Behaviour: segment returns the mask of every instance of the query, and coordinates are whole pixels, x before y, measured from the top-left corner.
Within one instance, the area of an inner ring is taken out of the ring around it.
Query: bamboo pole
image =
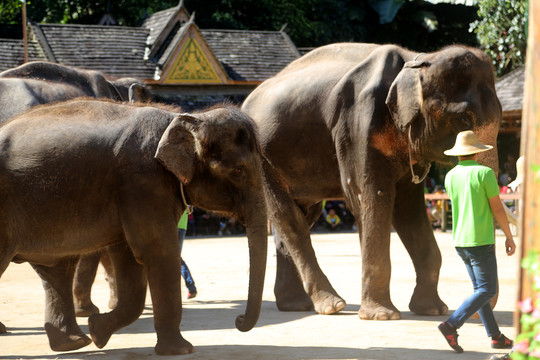
[[[24,59],[24,63],[28,63],[28,50],[27,29],[27,23],[26,4],[26,0],[22,0],[22,19],[23,39]]]
[[[540,108],[540,90],[538,83],[540,76],[540,0],[529,0],[529,27],[525,76],[521,153],[524,155],[524,162],[523,207],[521,222],[522,235],[521,258],[527,255],[528,250],[533,249],[540,250]],[[519,299],[525,299],[533,296],[532,279],[521,269],[520,278]],[[521,333],[521,326],[519,320],[519,315],[516,311],[515,323]]]

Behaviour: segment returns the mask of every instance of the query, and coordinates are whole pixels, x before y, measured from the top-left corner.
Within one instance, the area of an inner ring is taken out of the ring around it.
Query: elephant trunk
[[[494,123],[484,127],[475,129],[474,130],[478,138],[482,143],[493,146],[493,150],[483,152],[478,154],[478,162],[483,165],[492,168],[497,177],[498,175],[499,167],[498,156],[497,141],[497,137],[499,130],[499,122],[494,122]]]
[[[251,330],[255,325],[260,314],[266,267],[267,255],[267,237],[268,239],[266,208],[261,185],[261,191],[248,197],[250,205],[245,207],[243,212],[245,220],[248,242],[250,262],[249,282],[248,299],[245,314],[239,315],[236,319],[236,325],[237,329],[243,332]]]

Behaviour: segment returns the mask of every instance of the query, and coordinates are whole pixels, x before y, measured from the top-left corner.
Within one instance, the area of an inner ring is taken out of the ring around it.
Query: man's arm
[[[506,252],[509,256],[515,253],[516,248],[507,218],[499,195],[489,198],[489,203],[494,217],[504,233],[506,237],[505,246]]]

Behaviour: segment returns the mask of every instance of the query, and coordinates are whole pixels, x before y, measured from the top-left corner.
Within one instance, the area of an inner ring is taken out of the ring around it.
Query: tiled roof
[[[170,57],[173,51],[177,44],[182,38],[187,29],[191,25],[191,21],[187,23],[182,25],[183,26],[178,25],[178,27],[172,31],[167,40],[160,50],[157,54],[156,63],[163,67]]]
[[[157,38],[161,33],[164,29],[167,24],[171,19],[178,11],[178,7],[174,7],[172,8],[166,9],[155,13],[150,16],[144,20],[141,26],[142,27],[150,30],[150,35],[148,41],[148,45],[153,45]]]
[[[521,111],[523,106],[523,102],[525,74],[525,67],[516,69],[500,78],[496,80],[496,84],[495,84],[497,95],[501,103],[503,112],[514,111]]]
[[[0,72],[6,70],[19,66],[24,63],[24,46],[22,40],[4,39],[0,39]],[[38,44],[35,42],[28,42],[28,57],[29,61],[42,60],[47,60],[40,50]]]
[[[301,55],[284,31],[213,30],[199,30],[194,23],[194,17],[187,19],[188,14],[181,0],[178,6],[158,12],[146,19],[142,27],[107,26],[93,25],[32,24],[30,28],[36,42],[30,42],[30,60],[47,60],[70,66],[100,71],[106,75],[114,77],[134,77],[142,79],[153,79],[157,66],[162,67],[170,61],[175,61],[170,57],[175,49],[190,26],[195,26],[202,36],[213,54],[232,81],[247,82],[261,82],[273,76]],[[22,41],[14,40],[0,39],[0,70],[5,70],[22,64]]]
[[[146,46],[146,41],[149,34],[149,30],[142,28],[115,26],[78,25],[42,24],[38,24],[57,62],[65,65],[101,71],[107,75],[121,77],[135,77],[144,79],[153,77],[154,67],[151,63],[144,61]]]
[[[201,32],[212,51],[216,57],[220,62],[232,80],[239,81],[263,81],[275,75],[291,62],[301,56],[298,51],[284,32],[272,31],[222,30],[203,30],[202,28]]]

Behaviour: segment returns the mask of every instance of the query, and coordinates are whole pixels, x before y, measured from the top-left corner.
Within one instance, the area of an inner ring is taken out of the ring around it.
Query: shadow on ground
[[[270,359],[310,359],[314,360],[321,359],[337,359],[387,360],[397,358],[405,352],[410,353],[410,359],[423,358],[428,353],[431,359],[439,359],[443,354],[448,355],[448,351],[428,349],[394,348],[375,348],[361,349],[338,347],[332,347],[280,346],[237,345],[218,345],[214,346],[196,346],[193,354],[181,356],[156,356],[152,347],[130,348],[121,349],[78,352],[79,357],[85,359],[104,359],[121,356],[126,359],[135,360],[140,360],[154,357],[165,360],[170,359],[218,359],[222,360],[235,359],[249,360]],[[46,356],[8,356],[3,359],[66,359],[73,358],[73,354],[57,354]],[[492,354],[472,351],[458,355],[460,360],[471,359],[486,359]]]

